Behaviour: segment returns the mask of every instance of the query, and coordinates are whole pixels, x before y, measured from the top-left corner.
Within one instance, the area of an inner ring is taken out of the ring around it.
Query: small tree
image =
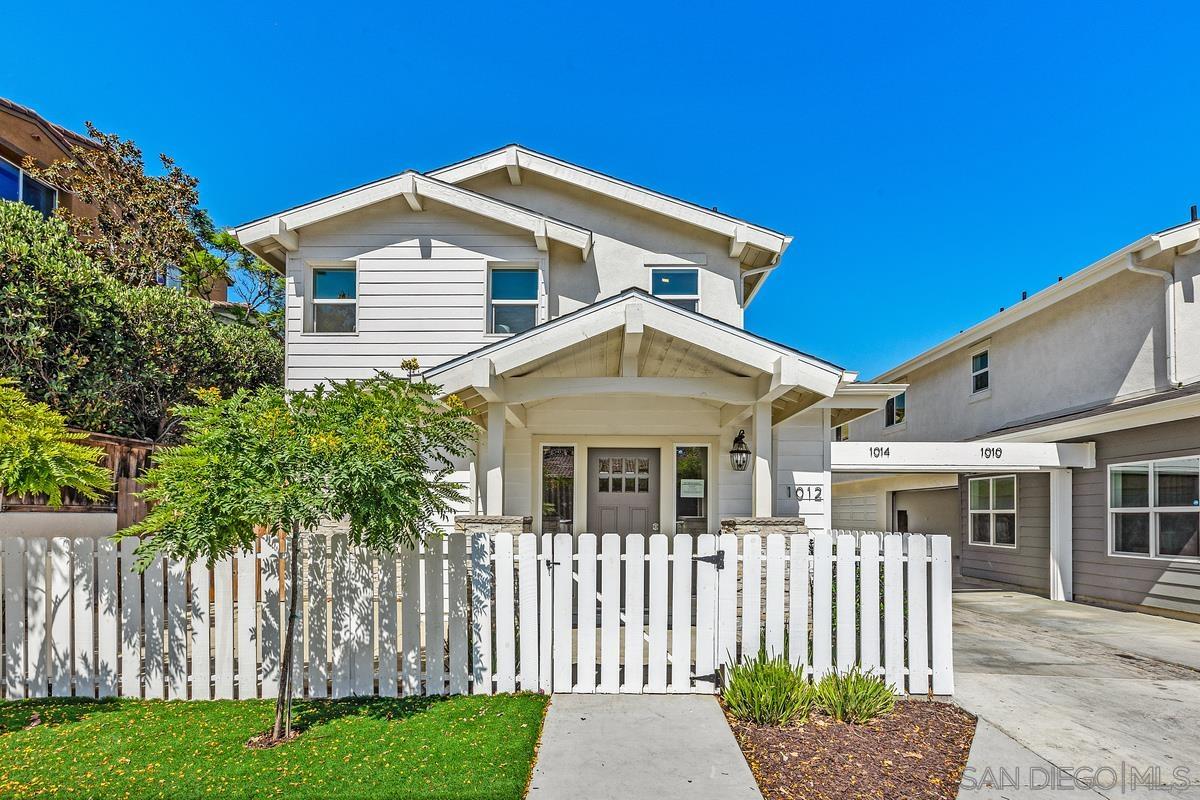
[[[301,532],[329,519],[348,519],[350,543],[383,553],[421,542],[438,533],[437,520],[448,516],[463,498],[461,485],[448,481],[454,458],[468,454],[472,431],[464,409],[455,399],[444,407],[433,400],[436,386],[382,375],[367,382],[338,384],[309,393],[264,388],[250,394],[242,390],[225,399],[214,391],[200,392],[196,404],[180,408],[185,444],[157,451],[155,466],[145,475],[146,497],[154,506],[144,521],[122,533],[146,537],[138,549],[138,568],[145,569],[158,553],[189,562],[203,558],[210,564],[241,549],[252,548],[261,526],[289,534],[288,553],[298,554]],[[298,613],[298,558],[289,559],[289,609],[272,740],[290,735],[293,649]]]
[[[112,489],[112,475],[100,463],[105,454],[99,448],[79,443],[87,434],[69,431],[63,417],[41,403],[30,402],[15,386],[15,381],[0,378],[0,490],[4,493],[45,495],[51,508],[62,506],[62,489],[71,488],[93,501]]]

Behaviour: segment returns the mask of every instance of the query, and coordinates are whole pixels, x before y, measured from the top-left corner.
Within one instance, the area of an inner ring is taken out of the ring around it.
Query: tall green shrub
[[[60,219],[47,219],[23,204],[0,202],[0,375],[13,378],[31,399],[44,402],[77,428],[152,440],[170,439],[176,423],[170,408],[191,398],[194,389],[216,387],[228,394],[237,388],[279,384],[282,380],[283,348],[264,327],[220,322],[207,301],[157,285],[129,286],[94,265]]]

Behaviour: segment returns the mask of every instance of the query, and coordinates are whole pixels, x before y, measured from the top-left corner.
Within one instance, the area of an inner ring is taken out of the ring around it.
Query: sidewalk
[[[714,697],[701,695],[554,695],[547,715],[528,798],[532,800],[623,800],[646,798],[653,800],[762,800],[757,785]]]

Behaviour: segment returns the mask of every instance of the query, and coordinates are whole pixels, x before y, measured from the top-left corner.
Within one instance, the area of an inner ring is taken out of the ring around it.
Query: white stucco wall
[[[854,440],[887,440],[932,441],[965,439],[1036,417],[1166,389],[1164,283],[1154,277],[1122,271],[1111,278],[896,380],[909,383],[905,425],[885,430],[883,412],[875,412],[851,424],[850,435]],[[978,400],[971,396],[971,350],[985,340],[989,345],[991,395]],[[1179,304],[1195,343],[1200,342],[1200,331],[1194,305]],[[1200,369],[1200,355],[1188,358]]]

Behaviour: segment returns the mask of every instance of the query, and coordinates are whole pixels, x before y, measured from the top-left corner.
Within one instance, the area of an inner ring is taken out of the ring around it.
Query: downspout
[[[1176,329],[1176,321],[1174,283],[1174,274],[1169,270],[1164,270],[1144,266],[1138,263],[1135,254],[1129,253],[1127,268],[1133,272],[1161,278],[1164,282],[1165,290],[1165,315],[1167,329],[1165,333],[1166,349],[1166,362],[1167,378],[1172,387],[1178,387],[1180,383],[1178,376],[1175,347]]]

